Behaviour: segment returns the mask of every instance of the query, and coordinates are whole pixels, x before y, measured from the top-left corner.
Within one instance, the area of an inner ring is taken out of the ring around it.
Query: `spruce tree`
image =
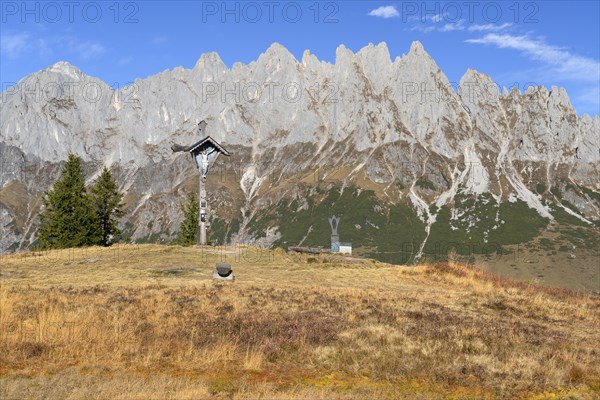
[[[73,154],[69,154],[68,159],[63,168],[61,176],[50,191],[46,192],[43,198],[43,208],[39,215],[41,223],[38,232],[38,236],[43,246],[47,248],[61,248],[87,246],[97,244],[99,240],[99,225],[98,217],[94,210],[92,201],[86,190],[81,158]]]
[[[122,233],[118,227],[119,219],[124,215],[122,202],[123,194],[119,191],[116,183],[108,169],[105,167],[95,184],[91,190],[91,195],[96,213],[99,221],[100,237],[99,245],[108,246]]]
[[[180,208],[184,215],[184,219],[182,222],[177,236],[176,243],[185,246],[190,246],[195,244],[197,239],[197,229],[199,217],[199,205],[197,197],[197,194],[192,192],[187,197],[187,202],[184,206],[180,201]]]

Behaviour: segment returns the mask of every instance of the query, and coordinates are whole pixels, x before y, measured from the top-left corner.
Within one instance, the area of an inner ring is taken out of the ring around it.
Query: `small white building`
[[[338,252],[342,254],[352,254],[352,244],[350,243],[340,242],[339,244],[339,248]]]

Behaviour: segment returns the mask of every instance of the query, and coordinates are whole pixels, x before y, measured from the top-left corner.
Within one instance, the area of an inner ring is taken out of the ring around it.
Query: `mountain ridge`
[[[392,65],[401,60],[412,53],[416,53],[427,57],[435,62],[431,56],[425,51],[424,47],[420,41],[416,40],[412,42],[409,52],[396,57],[392,61],[386,42],[383,41],[377,44],[371,43],[354,52],[341,43],[336,50],[336,59],[333,64],[323,60],[319,60],[317,56],[309,51],[311,49],[305,49],[300,61],[284,46],[277,42],[272,43],[269,47],[254,60],[246,64],[240,61],[235,61],[229,69],[223,61],[218,53],[214,51],[201,54],[199,58],[191,69],[186,68],[182,66],[177,66],[171,69],[167,69],[148,76],[144,78],[135,78],[134,81],[143,81],[164,73],[172,73],[177,70],[192,71],[204,66],[207,59],[213,63],[222,65],[224,69],[230,71],[236,68],[249,66],[257,62],[261,56],[269,54],[270,51],[278,55],[279,50],[272,50],[273,47],[284,50],[284,54],[289,55],[297,64],[306,64],[309,59],[314,59],[319,63],[334,66],[340,57],[340,51],[347,51],[350,55],[355,56],[366,54],[370,51],[381,49],[388,55],[387,59]],[[65,60],[60,60],[47,68],[30,74],[20,80],[17,85],[30,76],[45,71],[55,72],[70,75],[74,72],[105,82],[100,78],[89,75],[82,71],[76,66]],[[522,92],[519,88],[515,87],[510,88],[510,92],[515,91],[522,95],[532,88],[546,87],[542,85],[528,87]],[[491,78],[488,74],[481,72],[469,67],[461,77],[459,81],[461,80],[470,72],[487,76]],[[550,92],[556,89],[567,92],[565,88],[552,85]],[[584,113],[578,118],[582,118],[587,115],[592,119],[600,116]],[[501,88],[502,94],[509,94],[509,88],[504,86]],[[66,69],[73,72],[65,72]]]

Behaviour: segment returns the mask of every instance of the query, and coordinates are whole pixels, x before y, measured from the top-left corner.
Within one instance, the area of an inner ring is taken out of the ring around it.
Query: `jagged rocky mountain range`
[[[105,165],[111,168],[126,195],[127,211],[123,227],[133,240],[168,241],[174,237],[182,217],[178,205],[186,190],[194,190],[198,174],[190,157],[170,150],[172,143],[189,144],[197,140],[196,126],[201,119],[208,122],[207,132],[234,154],[230,159],[221,158],[209,177],[208,187],[215,231],[219,225],[220,241],[268,245],[302,241],[311,235],[312,224],[299,240],[282,238],[282,226],[266,217],[282,199],[296,200],[297,211],[309,209],[333,188],[372,190],[380,208],[404,203],[422,223],[418,249],[422,252],[431,230],[445,206],[456,220],[469,215],[454,209],[456,195],[489,200],[495,205],[523,203],[540,217],[553,222],[558,211],[592,228],[600,218],[599,187],[600,117],[578,117],[564,89],[537,87],[499,91],[489,76],[471,69],[461,78],[457,91],[419,42],[414,42],[407,54],[392,61],[385,43],[370,45],[355,53],[340,45],[334,63],[321,62],[307,50],[299,61],[280,44],[274,44],[250,64],[235,63],[229,70],[215,53],[203,54],[193,69],[171,69],[116,90],[63,61],[29,76],[2,94],[0,117],[2,173],[0,177],[0,246],[5,250],[25,249],[34,242],[41,194],[50,187],[70,151],[83,157],[90,182]],[[261,220],[261,230],[252,226]]]

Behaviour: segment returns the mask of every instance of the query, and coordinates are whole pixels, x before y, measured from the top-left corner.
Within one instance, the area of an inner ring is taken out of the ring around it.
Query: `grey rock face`
[[[70,151],[84,158],[90,183],[105,165],[112,170],[126,196],[128,229],[134,239],[171,240],[182,218],[178,208],[185,191],[196,188],[197,172],[189,156],[171,151],[172,144],[190,144],[198,139],[194,128],[201,119],[208,122],[207,133],[234,153],[232,159],[220,164],[208,179],[210,204],[217,215],[227,218],[240,217],[241,231],[233,237],[248,242],[259,240],[246,233],[247,224],[256,211],[286,193],[294,194],[298,181],[335,176],[347,184],[370,180],[386,193],[393,182],[400,180],[410,191],[390,201],[408,201],[429,222],[428,206],[450,204],[459,186],[475,193],[490,192],[502,202],[512,196],[523,200],[545,217],[551,214],[532,189],[540,181],[550,187],[561,179],[599,190],[600,117],[577,116],[564,89],[537,87],[520,94],[517,90],[500,92],[489,76],[470,69],[462,78],[457,92],[420,43],[414,42],[408,54],[391,61],[385,43],[365,47],[355,54],[341,45],[337,50],[335,64],[323,63],[307,51],[299,62],[282,45],[274,44],[249,65],[237,63],[229,70],[215,53],[204,54],[191,71],[179,67],[115,90],[64,61],[24,78],[16,87],[3,92],[0,107],[0,153],[2,169],[0,176],[0,224],[2,228],[1,248],[23,248],[35,241],[36,216],[42,192],[50,187]],[[421,190],[413,184],[422,175],[442,176],[448,185],[443,192]],[[599,209],[588,198],[571,198],[582,218],[599,218]],[[260,244],[268,245],[279,236],[273,231]]]

